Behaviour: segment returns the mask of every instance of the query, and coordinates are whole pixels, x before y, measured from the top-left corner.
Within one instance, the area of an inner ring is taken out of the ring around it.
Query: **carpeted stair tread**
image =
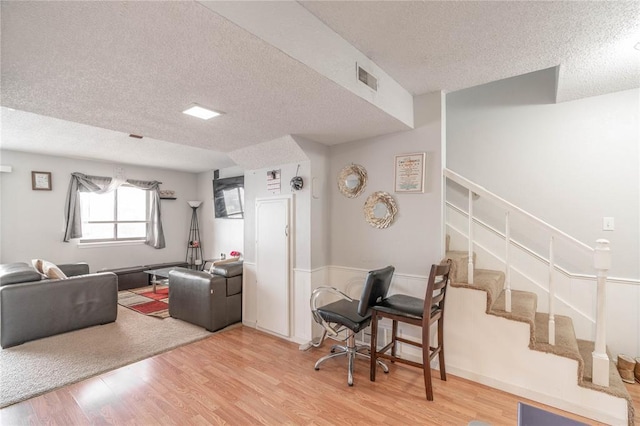
[[[531,292],[515,290],[511,290],[511,312],[506,312],[505,307],[505,292],[503,291],[496,300],[489,313],[517,321],[526,322],[533,325],[536,314],[537,304],[537,295]]]
[[[447,259],[452,259],[452,268],[450,273],[450,277],[452,282],[459,282],[463,283],[468,281],[468,262],[469,260],[468,251],[458,251],[455,250],[446,252],[446,257],[443,262]],[[474,266],[476,261],[476,255],[474,251],[473,256],[473,260]]]
[[[577,342],[580,354],[584,362],[582,370],[578,372],[578,382],[580,386],[609,394],[616,397],[626,398],[628,406],[628,412],[629,426],[634,426],[634,414],[633,401],[618,372],[612,356],[607,349],[607,354],[610,360],[609,379],[609,387],[604,387],[597,385],[592,382],[592,353],[595,348],[595,342],[578,339]]]
[[[549,328],[548,324],[549,318],[549,314],[545,313],[536,313],[535,318],[535,334],[533,342],[533,349],[543,352],[551,353],[568,358],[577,360],[581,365],[583,361],[578,346],[572,320],[569,316],[555,315],[555,345],[549,345]]]
[[[479,269],[474,270],[473,285],[466,282],[452,282],[451,285],[457,287],[461,287],[485,291],[487,294],[487,299],[486,312],[489,313],[492,306],[498,298],[503,290],[505,277],[504,273],[500,271]]]

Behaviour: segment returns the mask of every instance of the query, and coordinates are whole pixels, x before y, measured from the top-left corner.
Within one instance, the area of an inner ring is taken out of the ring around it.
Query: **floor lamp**
[[[186,260],[189,268],[199,270],[201,269],[203,264],[202,247],[201,241],[200,239],[197,212],[198,207],[202,204],[202,201],[188,201],[189,206],[192,208],[192,215],[189,236],[186,256]]]

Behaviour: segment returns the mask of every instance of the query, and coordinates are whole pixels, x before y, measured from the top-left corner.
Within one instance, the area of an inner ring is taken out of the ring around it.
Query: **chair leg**
[[[347,352],[347,346],[340,345],[336,344],[334,344],[333,346],[332,344],[330,351],[331,353],[335,353],[337,351]]]
[[[371,357],[370,355],[371,360],[370,365],[370,380],[375,381],[376,370],[377,352],[377,339],[378,317],[375,313],[372,315],[371,328],[371,342],[370,351]]]
[[[444,348],[444,344],[443,339],[444,341],[443,331],[444,327],[443,322],[443,316],[438,321],[438,337],[439,359],[439,364],[440,374],[441,380],[446,381],[446,370],[445,363]]]
[[[348,355],[348,352],[338,352],[334,353],[331,353],[320,358],[315,364],[314,368],[315,370],[319,370],[322,363],[332,358],[342,356]]]
[[[430,359],[430,328],[428,322],[422,326],[422,350],[423,372],[425,385],[426,395],[428,401],[434,401],[431,376]]]
[[[396,357],[397,343],[398,322],[397,320],[393,320],[392,323],[392,342],[391,353],[392,357]]]
[[[347,343],[348,351],[347,355],[348,361],[348,385],[353,387],[353,380],[354,362],[356,353],[357,353],[355,345],[355,334],[350,332],[348,339],[348,345]]]

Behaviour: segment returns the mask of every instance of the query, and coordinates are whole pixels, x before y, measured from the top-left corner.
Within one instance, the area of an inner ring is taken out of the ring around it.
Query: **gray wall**
[[[0,173],[0,236],[0,262],[5,263],[18,261],[27,262],[34,258],[42,258],[58,263],[85,261],[89,263],[91,270],[184,260],[191,216],[191,209],[186,202],[197,197],[197,174],[186,173],[124,165],[127,178],[162,181],[162,189],[174,189],[178,200],[162,200],[161,208],[166,244],[165,249],[155,249],[146,245],[128,245],[112,247],[79,248],[75,241],[62,243],[64,224],[64,206],[71,172],[113,177],[115,164],[9,151],[0,151],[0,163],[14,167],[12,173]],[[31,189],[31,171],[47,171],[52,173],[52,191],[35,191]]]
[[[555,84],[555,69],[549,69],[447,94],[447,167],[486,188],[590,246],[599,238],[610,239],[613,255],[612,276],[638,279],[640,275],[639,132],[638,118],[640,90],[631,90],[557,104],[552,103]],[[602,231],[602,221],[605,216],[615,217],[615,231]]]
[[[398,272],[409,274],[428,275],[431,264],[440,261],[441,243],[441,93],[434,93],[416,97],[414,104],[416,128],[410,131],[332,146],[330,150],[330,178],[329,185],[331,210],[330,261],[332,265],[369,269],[377,268],[392,264]],[[424,194],[408,194],[394,193],[394,155],[426,151],[427,155],[426,189]],[[365,221],[363,207],[367,197],[375,191],[386,191],[394,197],[398,210],[395,222],[388,229],[375,229]],[[368,182],[364,191],[358,198],[347,198],[340,193],[335,180],[343,167],[352,163],[362,164],[368,173]]]

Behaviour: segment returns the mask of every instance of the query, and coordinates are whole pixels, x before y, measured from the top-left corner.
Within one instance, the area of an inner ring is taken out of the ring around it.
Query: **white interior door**
[[[289,281],[290,273],[289,269],[290,231],[289,221],[291,201],[289,197],[275,197],[256,200],[256,262],[257,308],[257,327],[285,336],[290,336]]]

